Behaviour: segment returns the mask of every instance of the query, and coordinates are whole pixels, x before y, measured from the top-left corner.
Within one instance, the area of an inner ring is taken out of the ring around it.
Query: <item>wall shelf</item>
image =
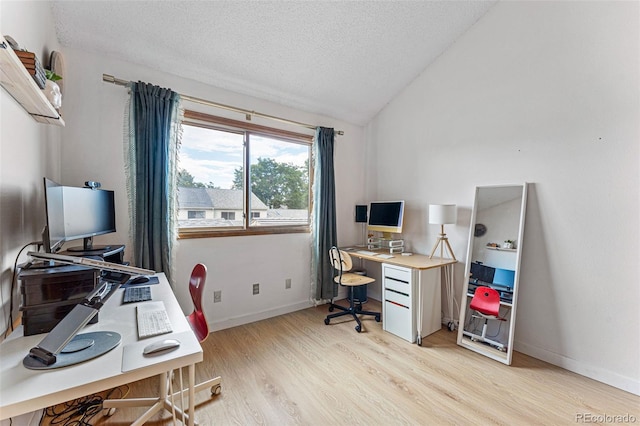
[[[517,252],[517,249],[509,249],[498,247],[494,247],[486,246],[487,249],[492,250],[500,251],[511,252]]]
[[[37,122],[62,126],[66,124],[58,112],[47,99],[43,92],[38,86],[22,64],[20,60],[8,44],[4,37],[0,36],[0,84]]]

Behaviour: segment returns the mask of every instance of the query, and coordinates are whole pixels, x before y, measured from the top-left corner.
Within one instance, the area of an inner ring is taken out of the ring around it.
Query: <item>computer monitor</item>
[[[489,284],[493,283],[496,269],[492,267],[483,265],[483,264],[477,262],[471,263],[471,269],[470,271],[471,275],[470,279],[474,281],[477,280],[483,282],[481,283]]]
[[[387,201],[383,202],[371,202],[369,208],[369,218],[367,228],[370,231],[382,232],[385,238],[391,238],[391,234],[396,233],[402,233],[404,210],[404,201]]]
[[[498,268],[496,268],[493,280],[493,284],[507,287],[513,289],[514,286],[515,272],[514,270],[510,270]]]
[[[45,186],[46,226],[43,237],[46,252],[53,253],[57,252],[65,242],[83,239],[83,245],[69,248],[70,251],[88,251],[104,249],[108,246],[93,246],[93,236],[116,232],[114,192],[107,190],[80,187],[64,186],[45,178],[44,182]]]

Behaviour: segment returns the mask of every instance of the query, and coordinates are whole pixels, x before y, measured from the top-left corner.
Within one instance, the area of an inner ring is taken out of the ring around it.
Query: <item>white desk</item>
[[[429,256],[415,253],[409,256],[404,256],[399,253],[392,254],[393,258],[383,258],[378,255],[370,255],[358,253],[358,250],[364,250],[366,249],[350,248],[345,250],[350,256],[370,261],[403,267],[415,271],[417,294],[416,310],[417,310],[416,326],[417,334],[414,339],[418,345],[422,344],[423,333],[422,328],[424,314],[423,299],[424,284],[422,280],[420,271],[430,270],[449,266],[458,262],[452,259],[442,259],[438,257],[429,258]],[[434,312],[429,312],[437,318],[438,325],[440,321],[440,285],[436,288],[432,288],[436,295],[435,301],[437,306],[431,308],[438,310]],[[388,250],[365,250],[381,254],[389,254]],[[382,293],[385,299],[385,286],[383,282]],[[383,316],[383,322],[388,319]],[[383,308],[386,302],[383,300]]]
[[[159,375],[170,370],[185,367],[189,367],[189,414],[194,413],[194,398],[193,391],[195,371],[195,364],[202,361],[203,355],[201,346],[191,329],[164,274],[158,274],[159,284],[151,285],[152,296],[155,301],[163,301],[172,325],[174,333],[138,340],[135,303],[122,305],[122,288],[111,296],[99,312],[99,323],[87,326],[80,332],[101,331],[114,331],[121,334],[122,340],[118,346],[106,354],[80,364],[52,370],[31,370],[24,367],[22,362],[27,353],[42,340],[45,334],[24,337],[21,325],[0,346],[0,419],[5,419],[146,378]],[[153,357],[143,357],[142,350],[147,344],[173,336],[182,343],[177,350]],[[131,354],[123,365],[123,352]],[[189,415],[189,425],[193,425],[194,416]]]

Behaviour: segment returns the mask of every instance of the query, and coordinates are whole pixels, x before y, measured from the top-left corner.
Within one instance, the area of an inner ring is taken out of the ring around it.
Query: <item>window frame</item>
[[[244,134],[243,173],[244,184],[243,189],[244,204],[242,215],[244,224],[240,227],[201,227],[177,228],[178,239],[202,238],[259,235],[298,233],[311,233],[311,217],[313,196],[312,192],[314,171],[312,157],[312,150],[314,135],[305,134],[241,121],[185,109],[181,124],[215,130],[240,133]],[[250,226],[252,220],[251,215],[250,198],[251,194],[249,178],[250,162],[250,146],[247,142],[247,134],[273,137],[288,142],[308,146],[309,150],[309,171],[308,205],[309,219],[306,225]]]

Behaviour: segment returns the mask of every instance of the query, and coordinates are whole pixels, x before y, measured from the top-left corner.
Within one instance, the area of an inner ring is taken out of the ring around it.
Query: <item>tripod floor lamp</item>
[[[429,224],[439,224],[441,227],[441,231],[439,237],[434,246],[430,256],[431,259],[439,246],[440,248],[440,257],[444,259],[444,253],[446,250],[453,260],[456,260],[455,256],[444,231],[444,224],[455,224],[457,219],[457,214],[456,205],[450,204],[431,204],[429,207]]]

